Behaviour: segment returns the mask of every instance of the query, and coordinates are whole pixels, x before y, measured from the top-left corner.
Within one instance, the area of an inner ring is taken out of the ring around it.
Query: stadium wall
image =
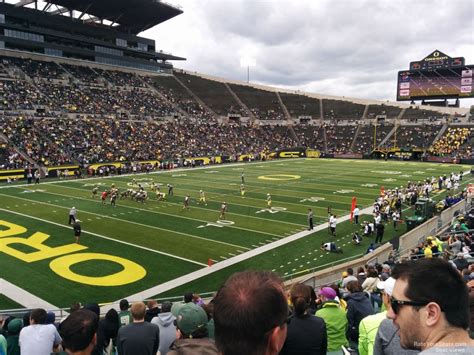
[[[387,242],[372,253],[364,255],[356,259],[349,260],[342,263],[338,261],[322,270],[296,277],[293,277],[285,282],[285,286],[290,287],[295,283],[303,283],[316,288],[340,281],[342,273],[349,267],[356,269],[361,266],[364,266],[368,264],[381,263],[385,262],[389,257],[391,252],[393,251],[393,247],[391,243]],[[455,213],[464,209],[466,205],[466,201],[464,200],[442,212],[439,216],[435,216],[426,222],[401,236],[399,249],[402,253],[401,256],[406,256],[410,250],[417,245],[419,241],[430,235],[434,235],[450,224]]]
[[[393,250],[392,244],[388,242],[378,248],[372,253],[363,255],[356,259],[349,260],[343,263],[339,260],[332,265],[327,267],[323,270],[308,274],[285,281],[285,286],[288,287],[295,283],[303,283],[317,289],[319,287],[340,281],[342,273],[349,267],[356,269],[361,266],[364,266],[370,264],[380,263],[386,261]]]
[[[451,223],[453,217],[455,213],[461,210],[465,209],[466,204],[466,200],[463,200],[451,207],[443,211],[440,215],[436,216],[405,234],[400,237],[400,242],[399,249],[401,252],[401,256],[405,256],[409,254],[410,249],[414,248],[419,242],[428,236],[437,234],[441,230]]]

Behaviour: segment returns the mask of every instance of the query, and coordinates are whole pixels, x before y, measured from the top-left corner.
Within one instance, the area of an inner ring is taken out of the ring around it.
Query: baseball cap
[[[207,315],[203,308],[193,303],[185,303],[181,308],[177,316],[176,322],[177,326],[180,330],[186,336],[190,336],[194,332],[199,329],[206,326],[208,322]]]
[[[330,287],[323,287],[318,293],[318,295],[326,297],[328,299],[335,299],[336,295],[336,291]]]
[[[177,317],[181,309],[184,304],[183,302],[173,302],[171,309],[171,312],[173,316]]]
[[[377,287],[379,290],[383,290],[390,296],[392,295],[394,286],[396,281],[393,277],[389,277],[388,279],[384,281],[380,281],[377,283]]]

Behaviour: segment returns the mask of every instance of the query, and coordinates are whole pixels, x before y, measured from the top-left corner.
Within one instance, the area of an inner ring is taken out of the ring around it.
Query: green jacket
[[[358,345],[359,355],[373,355],[373,351],[376,335],[381,322],[386,318],[387,311],[368,316],[362,319],[359,325],[359,340]]]
[[[4,336],[2,335],[0,335],[0,355],[6,355],[7,353],[7,342]]]
[[[325,320],[327,332],[328,346],[327,351],[329,352],[336,351],[340,350],[342,345],[347,345],[346,332],[347,327],[348,323],[345,312],[341,309],[336,301],[328,301],[322,304],[322,308],[315,313],[315,315]]]

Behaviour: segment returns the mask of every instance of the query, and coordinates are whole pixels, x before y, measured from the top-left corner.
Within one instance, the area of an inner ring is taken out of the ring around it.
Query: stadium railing
[[[340,280],[342,272],[346,271],[346,269],[350,267],[356,270],[359,266],[372,265],[385,262],[393,251],[393,247],[391,243],[387,242],[374,250],[372,253],[356,255],[348,258],[338,260],[328,264],[322,265],[313,269],[318,269],[300,276],[296,276],[296,274],[288,275],[285,280],[285,286],[290,286],[295,283],[303,283],[311,286],[316,289],[316,288],[333,283],[336,280]]]

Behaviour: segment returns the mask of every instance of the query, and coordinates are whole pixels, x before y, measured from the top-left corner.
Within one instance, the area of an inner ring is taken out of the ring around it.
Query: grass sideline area
[[[181,169],[129,176],[46,182],[36,185],[0,185],[0,240],[3,254],[0,260],[1,277],[58,307],[67,307],[74,302],[111,302],[206,267],[210,259],[217,263],[307,229],[307,210],[313,208],[316,225],[327,222],[328,207],[340,217],[349,214],[353,195],[361,208],[371,206],[383,185],[385,189],[406,185],[407,181],[417,181],[450,173],[469,170],[469,166],[430,163],[324,159],[293,159],[240,164],[219,165],[190,169]],[[203,292],[215,291],[232,272],[247,269],[271,269],[285,276],[364,253],[372,239],[365,238],[361,246],[353,247],[350,242],[352,233],[361,229],[349,222],[338,223],[336,243],[344,249],[344,254],[330,254],[319,250],[320,243],[331,240],[326,229],[317,232],[165,292],[156,297],[180,296],[186,291]],[[143,186],[151,198],[145,203],[118,199],[116,208],[91,196],[92,187],[98,186],[100,192],[114,184],[121,192],[132,187],[132,178]],[[75,244],[72,228],[67,224],[69,209],[73,206],[77,208],[83,231],[79,244]],[[167,193],[167,184],[174,185],[174,196],[167,196],[166,201],[156,201],[149,187],[152,181],[161,185],[161,191]],[[396,232],[390,223],[385,230],[384,242],[405,232],[406,228],[403,223]],[[225,200],[229,207],[225,222],[219,221],[219,208]],[[198,204],[200,189],[206,192],[207,205]],[[182,209],[185,194],[191,197],[190,210]],[[245,178],[245,197],[240,194],[241,172]],[[267,194],[271,194],[273,210],[267,208]],[[9,307],[9,302],[0,299],[0,309]],[[468,174],[463,180],[464,185],[472,179]],[[371,218],[363,215],[362,220]]]

